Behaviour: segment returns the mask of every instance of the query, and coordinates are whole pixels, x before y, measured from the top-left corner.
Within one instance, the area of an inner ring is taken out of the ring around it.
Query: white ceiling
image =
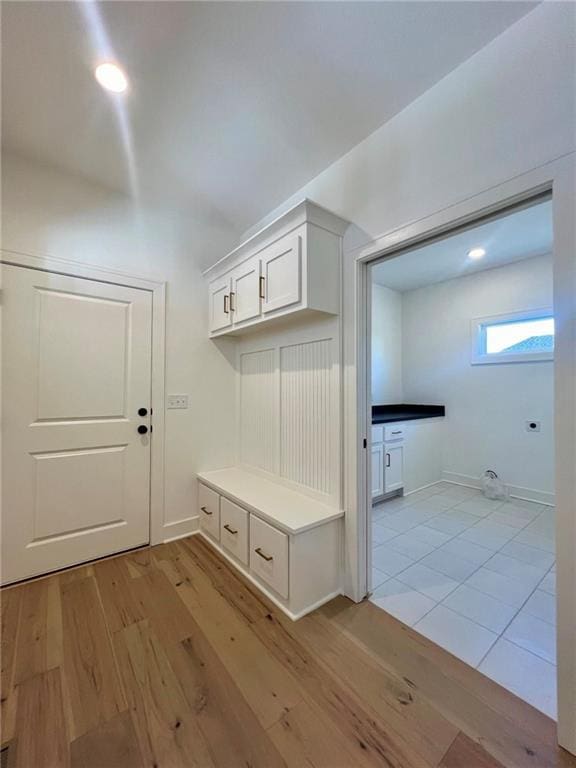
[[[207,214],[242,232],[535,6],[534,2],[122,2],[2,2],[3,138],[8,149],[71,171],[108,186]],[[114,110],[114,100],[97,85],[91,73],[96,63],[114,56],[124,67],[132,84],[119,113]]]
[[[512,213],[421,247],[409,251],[397,257],[382,262],[372,268],[372,281],[392,289],[403,292],[500,266],[516,261],[551,253],[553,240],[552,203],[547,201]],[[475,261],[468,258],[468,251],[476,247],[481,247],[487,252],[483,258]]]

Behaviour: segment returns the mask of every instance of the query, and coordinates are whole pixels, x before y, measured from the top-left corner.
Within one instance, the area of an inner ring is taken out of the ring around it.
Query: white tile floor
[[[442,482],[425,490],[376,505],[373,509],[373,602],[549,715],[556,718],[555,596],[554,509],[544,505],[512,499],[502,502],[487,500],[478,490]]]

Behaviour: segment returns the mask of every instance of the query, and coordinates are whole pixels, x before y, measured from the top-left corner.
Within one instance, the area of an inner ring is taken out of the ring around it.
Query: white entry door
[[[147,291],[13,266],[3,266],[3,454],[2,583],[7,583],[141,545],[149,542],[151,357],[152,295]]]

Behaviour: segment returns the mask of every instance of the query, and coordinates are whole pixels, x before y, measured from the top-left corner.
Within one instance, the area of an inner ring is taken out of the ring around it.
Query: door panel
[[[232,315],[234,324],[243,322],[259,316],[261,309],[260,286],[260,259],[256,257],[242,264],[235,271],[232,278],[232,294],[231,299]]]
[[[125,412],[126,396],[126,369],[124,365],[130,314],[130,304],[96,297],[39,288],[37,292],[39,361],[38,368],[38,420],[120,416]],[[100,362],[98,366],[93,365],[95,358]]]
[[[14,581],[147,543],[149,534],[150,434],[139,435],[136,428],[149,420],[136,414],[140,407],[151,408],[151,336],[152,296],[146,291],[12,266],[3,266],[3,408],[4,412],[2,582]]]
[[[386,493],[399,489],[403,487],[403,445],[388,444],[385,448],[386,452],[385,454],[384,483]]]
[[[300,301],[301,297],[301,236],[292,234],[286,236],[266,249],[261,256],[262,274],[264,281],[264,297],[262,303],[262,311],[265,313],[280,309]]]
[[[117,524],[122,521],[112,519],[118,507],[117,500],[123,499],[126,476],[126,446],[113,447],[32,455],[31,459],[35,464],[34,486],[36,490],[33,533],[35,543],[53,536],[97,527],[106,524]]]
[[[232,314],[230,311],[230,297],[231,281],[229,275],[210,284],[209,289],[210,315],[210,331],[213,332],[229,327],[232,323]]]

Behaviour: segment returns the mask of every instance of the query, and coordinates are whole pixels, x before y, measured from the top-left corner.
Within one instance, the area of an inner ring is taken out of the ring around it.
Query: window
[[[472,321],[472,364],[487,364],[529,362],[552,360],[554,351],[554,319],[551,309],[541,309],[476,319]]]

